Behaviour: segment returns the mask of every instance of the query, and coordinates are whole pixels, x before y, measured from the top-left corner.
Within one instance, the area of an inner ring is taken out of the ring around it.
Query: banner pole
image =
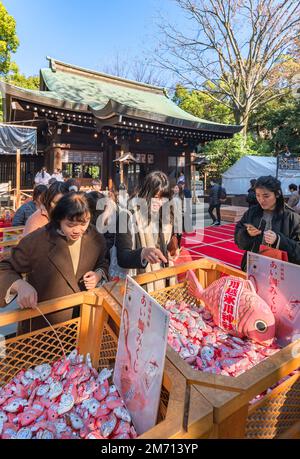
[[[279,153],[277,157],[276,160],[277,158],[276,167],[276,179],[278,179],[279,169]]]
[[[17,210],[20,206],[21,202],[21,194],[20,190],[21,180],[21,150],[19,149],[17,149],[16,158],[16,199],[15,206]]]

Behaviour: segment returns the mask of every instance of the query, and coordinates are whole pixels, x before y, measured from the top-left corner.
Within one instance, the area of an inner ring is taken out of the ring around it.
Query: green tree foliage
[[[37,76],[31,76],[27,77],[23,74],[19,72],[19,69],[16,63],[12,63],[11,66],[10,72],[8,74],[4,79],[7,82],[16,86],[28,89],[32,89],[34,90],[39,89],[39,77]]]
[[[220,123],[231,124],[235,124],[233,113],[231,109],[226,106],[214,100],[208,95],[202,92],[195,90],[189,90],[180,85],[177,85],[174,97],[174,101],[184,110],[200,118],[201,118]],[[207,85],[209,90],[210,86]]]
[[[37,76],[31,76],[27,77],[23,74],[20,73],[18,67],[15,63],[11,63],[11,71],[4,77],[0,78],[1,79],[8,83],[12,84],[16,86],[28,89],[36,90],[39,89],[39,77]],[[1,96],[0,101],[0,121],[3,121],[2,98]]]
[[[244,155],[260,155],[265,156],[274,155],[283,150],[284,146],[288,144],[290,151],[294,154],[300,154],[300,100],[295,98],[291,91],[278,99],[275,98],[251,113],[249,124],[249,130],[246,138],[242,135],[235,135],[232,139],[215,141],[207,143],[203,150],[205,154],[211,162],[212,169],[219,175]],[[228,124],[234,123],[234,117],[232,111],[228,108],[211,99],[206,95],[196,90],[190,91],[182,86],[178,85],[175,93],[174,100],[181,108],[198,117],[212,121]]]
[[[182,86],[177,85],[174,100],[181,108],[194,115],[200,118],[219,123],[230,124],[235,124],[234,117],[232,110],[212,99],[206,94],[196,90],[190,91]],[[237,134],[231,139],[208,142],[202,150],[209,160],[212,168],[219,177],[222,173],[243,155],[256,154],[254,147],[255,143],[250,134],[246,137],[241,134]]]
[[[276,154],[282,150],[286,144],[292,153],[299,154],[300,150],[300,101],[294,97],[293,93],[291,92],[280,99],[272,101],[268,103],[258,111],[251,114],[250,123],[250,130],[256,138],[256,150],[261,154]]]
[[[11,54],[16,52],[19,45],[19,41],[16,32],[16,24],[15,20],[7,11],[1,1],[0,3],[0,76],[6,76],[9,72],[11,68]]]
[[[246,139],[242,133],[234,135],[232,139],[221,140],[217,140],[212,142],[208,142],[205,146],[202,151],[210,162],[211,168],[215,171],[215,175],[219,176],[235,163],[237,160],[246,155],[257,154],[255,150],[254,151],[255,143],[251,135],[247,135]]]
[[[39,89],[39,77],[35,76],[31,76],[27,77],[23,74],[19,72],[19,69],[16,63],[12,61],[11,55],[16,52],[19,45],[19,41],[16,32],[16,24],[15,20],[7,11],[1,1],[0,4],[0,80],[2,80],[13,85],[29,89]],[[2,98],[0,98],[0,121],[3,121],[2,102]]]

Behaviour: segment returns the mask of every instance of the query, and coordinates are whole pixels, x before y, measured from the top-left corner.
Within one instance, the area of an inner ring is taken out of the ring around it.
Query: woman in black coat
[[[300,264],[300,216],[285,205],[281,187],[281,182],[272,176],[263,176],[258,179],[255,185],[256,196],[258,204],[250,207],[248,211],[243,216],[241,220],[237,223],[235,231],[235,242],[240,249],[257,253],[259,252],[260,244],[265,244],[270,246],[287,252],[289,262],[296,264]],[[241,266],[244,271],[246,271],[247,259],[247,251],[244,255]]]

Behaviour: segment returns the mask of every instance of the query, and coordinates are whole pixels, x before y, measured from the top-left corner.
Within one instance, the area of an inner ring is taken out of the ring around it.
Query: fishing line
[[[37,305],[35,307],[41,315],[45,320],[49,326],[50,328],[54,333],[61,347],[63,354],[64,358],[67,359],[64,347],[63,346],[62,342],[59,337],[56,331],[47,318],[40,309]]]

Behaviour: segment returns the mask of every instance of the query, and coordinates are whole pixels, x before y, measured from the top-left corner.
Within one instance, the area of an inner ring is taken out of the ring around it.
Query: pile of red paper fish
[[[213,317],[209,311],[202,306],[193,306],[183,301],[179,303],[170,300],[165,304],[165,308],[171,313],[168,341],[169,345],[188,363],[195,369],[210,373],[231,376],[238,376],[268,357],[279,351],[281,349],[275,344],[268,346],[254,342],[246,338],[242,339],[228,334],[214,324]]]
[[[112,375],[112,370],[104,369],[99,373],[93,368],[89,354],[85,360],[75,349],[66,359],[62,359],[52,364],[43,364],[27,370],[23,370],[16,376],[7,385],[0,389],[0,439],[125,439],[136,438],[137,435],[131,421],[131,417],[117,391],[116,387],[109,382]]]

